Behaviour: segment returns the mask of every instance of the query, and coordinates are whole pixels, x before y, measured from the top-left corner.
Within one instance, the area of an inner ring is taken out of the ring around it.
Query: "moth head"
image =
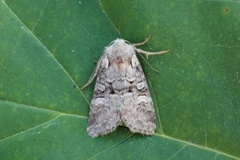
[[[117,46],[126,44],[130,45],[131,44],[127,41],[123,39],[119,39],[119,38],[115,40],[110,43],[107,47],[114,46],[119,45]]]
[[[105,48],[105,52],[107,53],[108,57],[112,57],[110,58],[113,62],[114,61],[121,59],[123,61],[128,61],[132,56],[135,52],[135,47],[132,45],[127,41],[123,39],[117,39],[113,41]]]

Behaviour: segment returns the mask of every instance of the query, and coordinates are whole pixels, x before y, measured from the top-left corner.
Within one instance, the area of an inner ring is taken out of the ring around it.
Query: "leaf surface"
[[[107,0],[97,1],[93,0],[83,1],[33,1],[1,0],[0,5],[0,147],[0,159],[145,159],[208,159],[227,160],[240,158],[240,60],[240,15],[240,3],[232,1],[199,1],[195,2],[185,1],[159,1],[155,0],[147,1],[119,1]],[[95,63],[100,57],[105,46],[118,37],[126,39],[132,43],[142,42],[148,35],[152,35],[150,41],[140,48],[148,51],[169,50],[172,52],[159,56],[149,56],[147,62],[139,56],[150,88],[155,107],[157,119],[157,130],[154,136],[146,136],[132,133],[126,128],[120,127],[114,132],[105,136],[93,139],[88,136],[86,130],[89,106],[91,99],[94,83],[84,90],[80,89],[88,80],[95,67]],[[157,69],[160,73],[155,72],[151,67]]]

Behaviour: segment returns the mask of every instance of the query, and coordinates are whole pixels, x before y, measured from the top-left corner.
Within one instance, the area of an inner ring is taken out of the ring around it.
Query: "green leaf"
[[[0,7],[0,160],[21,159],[182,159],[215,159],[219,160],[240,159],[240,34],[239,26],[240,22],[240,3],[232,1],[161,1],[157,0],[143,1],[84,0],[76,1],[62,1],[0,0]],[[84,90],[80,89],[88,80],[95,67],[95,63],[100,57],[105,46],[118,37],[122,37],[133,43],[142,42],[148,35],[152,35],[149,43],[140,48],[149,51],[172,50],[165,55],[149,57],[147,61],[151,66],[150,68],[144,60],[140,57],[154,102],[157,119],[157,130],[155,135],[151,136],[133,134],[126,128],[120,127],[114,132],[105,136],[93,139],[86,132],[88,114],[94,83]],[[151,67],[159,70],[160,74],[154,71]]]

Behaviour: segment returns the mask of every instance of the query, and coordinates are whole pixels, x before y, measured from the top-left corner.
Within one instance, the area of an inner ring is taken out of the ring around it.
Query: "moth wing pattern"
[[[155,113],[152,100],[144,74],[141,66],[135,54],[132,55],[133,66],[129,67],[134,69],[135,77],[135,81],[132,82],[131,91],[130,93],[126,93],[124,96],[124,101],[123,110],[121,114],[124,124],[129,128],[131,132],[144,134],[149,135],[154,134],[154,130],[156,129],[155,117]]]
[[[106,47],[102,56],[99,61],[92,78],[89,81],[83,88],[89,84],[96,75],[97,77],[92,100],[90,106],[89,118],[88,122],[87,131],[92,138],[109,133],[115,130],[120,125],[126,125],[132,132],[150,135],[153,134],[156,127],[155,119],[155,114],[152,100],[144,74],[141,66],[137,58],[136,53],[138,52],[149,55],[150,54],[162,54],[169,51],[153,52],[149,52],[138,49],[135,46],[144,44],[147,40],[143,43],[133,45],[122,39],[117,39],[112,42]]]

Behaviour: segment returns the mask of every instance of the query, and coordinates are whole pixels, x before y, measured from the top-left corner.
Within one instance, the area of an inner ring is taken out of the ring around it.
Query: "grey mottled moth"
[[[100,135],[104,135],[113,131],[120,125],[124,125],[129,128],[131,132],[149,135],[154,134],[154,130],[156,129],[155,114],[152,100],[142,68],[137,58],[136,53],[142,53],[148,55],[164,54],[170,50],[158,52],[149,52],[136,48],[136,47],[144,44],[150,39],[148,38],[143,42],[135,44],[131,44],[125,40],[121,39],[117,39],[113,41],[105,48],[104,52],[87,84],[81,88],[84,88],[91,83],[97,75],[97,78],[91,103],[88,122],[87,131],[90,136],[94,138]]]

